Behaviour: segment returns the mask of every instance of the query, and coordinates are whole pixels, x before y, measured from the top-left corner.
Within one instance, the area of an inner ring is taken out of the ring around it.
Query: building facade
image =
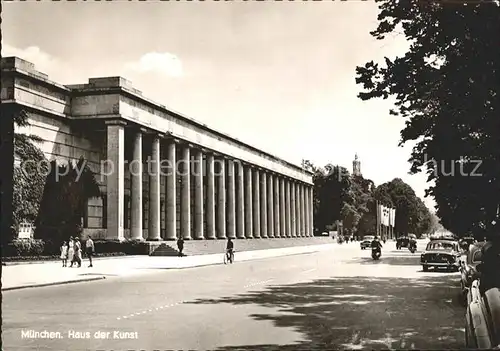
[[[31,126],[26,132],[40,136],[44,141],[40,146],[48,159],[60,162],[74,161],[83,156],[87,161],[100,185],[102,197],[89,201],[83,221],[84,233],[97,238],[115,240],[133,239],[150,241],[183,239],[266,238],[313,237],[313,189],[312,173],[251,146],[147,99],[125,79],[120,77],[91,78],[87,84],[75,85],[62,85],[49,80],[47,75],[37,71],[32,63],[9,56],[1,61],[2,79],[1,104],[17,104],[28,112]]]

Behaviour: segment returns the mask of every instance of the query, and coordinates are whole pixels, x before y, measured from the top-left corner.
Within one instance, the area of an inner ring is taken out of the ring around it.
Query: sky
[[[362,176],[373,180],[377,185],[399,177],[409,184],[434,213],[434,202],[431,198],[424,198],[424,192],[428,185],[424,174],[408,175],[412,143],[399,148],[400,132],[406,120],[388,114],[394,101],[386,100],[361,101],[357,96],[362,87],[355,84],[355,67],[372,60],[377,61],[404,54],[409,46],[403,36],[397,35],[383,41],[372,38],[368,33],[377,27],[378,7],[374,1],[318,2],[139,2],[114,1],[105,2],[4,2],[2,21],[3,48],[2,56],[18,56],[35,64],[37,70],[49,75],[49,79],[64,84],[82,84],[92,77],[121,76],[127,79],[147,97],[223,132],[295,164],[306,158],[321,167],[331,162],[351,169],[355,153],[360,157]]]

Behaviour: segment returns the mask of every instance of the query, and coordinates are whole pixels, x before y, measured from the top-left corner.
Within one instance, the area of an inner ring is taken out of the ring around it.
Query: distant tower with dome
[[[353,168],[352,172],[353,176],[362,176],[361,171],[361,163],[359,160],[357,152],[353,161]]]

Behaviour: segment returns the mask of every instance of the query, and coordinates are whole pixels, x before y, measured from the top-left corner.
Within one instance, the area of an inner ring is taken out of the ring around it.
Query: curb
[[[60,260],[54,259],[55,260],[51,260],[29,261],[20,261],[6,262],[2,262],[2,266],[9,266],[24,265],[39,264],[60,263]],[[144,255],[116,255],[118,256],[97,257],[93,257],[93,261],[97,261],[111,259],[118,259],[131,258],[139,256],[146,256]],[[82,260],[83,260],[88,258],[82,258]]]
[[[83,279],[67,281],[54,282],[48,283],[36,284],[19,286],[4,288],[1,289],[1,291],[7,291],[24,289],[31,288],[42,287],[60,285],[64,285],[76,283],[87,282],[101,280],[106,279],[105,275],[99,277],[85,278]]]

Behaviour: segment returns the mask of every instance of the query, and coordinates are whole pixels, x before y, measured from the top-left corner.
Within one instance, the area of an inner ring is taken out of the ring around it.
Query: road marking
[[[305,271],[300,272],[302,273],[307,273],[312,272],[318,270],[315,268],[311,269]]]
[[[269,279],[269,280],[258,282],[253,283],[245,285],[244,288],[247,288],[255,286],[260,285],[266,284],[274,280],[275,279]]]
[[[163,310],[161,309],[177,306],[185,303],[185,301],[181,301],[179,302],[163,305],[158,307],[147,309],[144,310],[139,312],[133,313],[127,316],[127,315],[115,318],[118,320],[124,319],[131,318],[135,316],[143,315],[149,313],[156,311]]]

